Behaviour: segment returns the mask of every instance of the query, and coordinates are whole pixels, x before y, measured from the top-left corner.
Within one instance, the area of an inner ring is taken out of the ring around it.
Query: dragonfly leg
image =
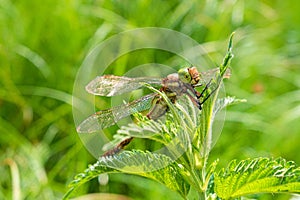
[[[185,93],[196,107],[198,107],[200,111],[202,109],[201,106],[201,104],[198,98],[196,94],[198,93],[200,92],[198,92],[193,88],[188,90],[185,92]],[[196,96],[197,98],[195,98],[195,94]]]
[[[212,90],[202,101],[201,103],[200,101],[201,106],[204,104],[207,99],[208,101],[208,97],[209,99],[210,97],[218,88],[218,86]],[[212,78],[211,80],[210,78],[210,80],[206,85],[204,89],[202,91],[199,97],[199,98],[203,96],[204,92],[207,91],[211,83]]]
[[[205,91],[207,91],[211,83],[211,79],[206,85],[204,89],[203,89],[201,93],[200,93],[193,88],[188,90],[191,92],[192,92],[192,94],[194,94],[194,95],[192,95],[189,93],[187,93],[187,94],[190,99],[194,104],[196,106],[200,109],[198,110],[202,110],[202,106],[205,101],[209,98],[214,91],[212,91],[201,103],[200,98],[203,97]],[[195,98],[194,96],[195,95],[197,97]]]
[[[206,84],[204,89],[203,89],[201,93],[198,92],[197,99],[198,97],[198,99],[202,97],[205,91],[208,90],[209,87],[211,83],[212,79],[210,79],[210,81]]]
[[[208,95],[208,96],[204,97],[206,98],[201,102],[201,105],[204,104],[207,99],[216,91],[218,87],[214,88]]]

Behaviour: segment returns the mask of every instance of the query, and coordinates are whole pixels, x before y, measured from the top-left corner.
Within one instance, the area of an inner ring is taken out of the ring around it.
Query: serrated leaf
[[[207,157],[211,149],[212,145],[212,128],[215,117],[218,111],[234,102],[235,102],[234,98],[229,97],[222,100],[218,100],[217,96],[218,96],[220,89],[220,85],[228,68],[233,57],[232,49],[233,45],[232,43],[234,32],[233,32],[230,37],[227,52],[224,58],[222,63],[219,67],[219,71],[215,75],[211,81],[209,86],[212,91],[207,91],[203,96],[211,96],[207,100],[204,105],[201,113],[201,117],[199,121],[199,135],[196,141],[196,145],[200,152],[202,158]]]
[[[228,97],[220,99],[217,98],[220,90],[220,85],[223,79],[223,76],[225,72],[229,66],[230,60],[233,56],[230,49],[230,52],[227,52],[227,60],[224,59],[223,63],[220,67],[220,72],[216,73],[210,84],[210,87],[212,91],[208,91],[205,95],[211,95],[209,99],[208,98],[204,105],[203,103],[203,108],[201,113],[201,117],[198,123],[199,124],[200,134],[198,139],[196,140],[201,141],[201,146],[197,145],[200,150],[201,148],[201,156],[203,157],[207,156],[211,149],[212,141],[212,128],[216,114],[222,109],[227,106],[236,103],[241,102],[241,100],[238,100],[233,97]],[[222,72],[224,73],[219,73]]]
[[[250,194],[263,193],[278,193],[283,192],[296,193],[300,193],[300,168],[296,166],[295,162],[285,160],[281,158],[277,159],[263,158],[259,158],[255,159],[249,159],[242,161],[238,163],[235,160],[230,163],[226,169],[222,169],[220,172],[215,175],[215,191],[218,196],[223,199],[228,199],[235,198]]]
[[[182,166],[169,157],[161,154],[140,151],[124,152],[107,157],[103,157],[95,164],[90,166],[85,172],[78,175],[70,185],[71,188],[67,194],[67,197],[77,187],[102,173],[120,172],[134,174],[150,178],[162,183],[171,189],[178,192],[185,198],[192,184],[200,194],[204,189],[203,184],[208,185],[213,185],[208,182],[202,183],[203,178],[208,179],[205,177],[198,177],[200,174],[194,166],[198,166],[196,161],[203,159],[202,168],[207,163],[203,157],[199,159],[194,155],[200,156],[199,152],[203,150],[202,154],[207,158],[211,145],[211,127],[214,120],[214,116],[217,111],[230,104],[236,101],[234,99],[226,98],[222,100],[217,99],[220,84],[233,56],[231,51],[232,45],[232,36],[231,38],[227,53],[219,70],[212,79],[210,83],[201,97],[200,101],[204,102],[202,111],[199,111],[190,98],[186,97],[185,95],[174,104],[170,100],[164,93],[147,84],[144,85],[162,97],[166,103],[170,112],[168,112],[165,122],[159,121],[156,122],[142,119],[139,124],[131,124],[119,130],[115,139],[121,141],[125,138],[136,137],[146,137],[155,140],[164,144],[171,152],[170,156],[174,156],[180,159]],[[186,154],[181,156],[184,151]]]
[[[74,179],[69,185],[70,189],[65,198],[66,200],[70,194],[73,190],[77,188],[84,183],[94,178],[103,173],[108,173],[119,172],[131,174],[134,174],[153,179],[163,184],[172,190],[176,191],[184,197],[187,195],[190,186],[183,180],[182,175],[187,173],[182,166],[173,161],[168,157],[162,154],[132,150],[134,151],[125,151],[115,155],[106,157],[102,157],[94,164],[89,166],[84,172],[77,175]]]
[[[108,150],[113,148],[118,144],[126,139],[130,137],[141,138],[155,138],[160,141],[162,140],[161,135],[157,134],[159,133],[166,129],[166,125],[152,120],[146,119],[142,121],[140,121],[137,123],[131,123],[126,126],[122,126],[113,137],[115,138],[103,147],[103,149],[107,151]],[[135,116],[139,118],[141,114],[139,113],[135,113]]]
[[[238,103],[242,103],[247,101],[244,99],[237,99],[234,97],[228,96],[223,98],[217,99],[217,100],[214,107],[214,111],[213,112],[215,116],[219,111],[228,106],[233,105]]]

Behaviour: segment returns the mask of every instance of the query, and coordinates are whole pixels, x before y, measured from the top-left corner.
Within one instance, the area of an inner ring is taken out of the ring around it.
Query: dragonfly
[[[133,78],[122,76],[107,75],[95,77],[86,87],[86,91],[94,95],[103,96],[112,96],[119,95],[133,91],[143,87],[145,83],[149,84],[155,87],[159,87],[160,91],[165,93],[172,103],[176,102],[177,98],[185,94],[189,97],[194,104],[201,110],[202,109],[202,105],[209,97],[213,92],[213,91],[200,102],[200,99],[208,88],[212,77],[220,68],[216,68],[203,72],[199,73],[196,67],[192,66],[191,67],[183,68],[176,73],[170,74],[164,78],[150,77],[139,77]],[[155,120],[164,115],[168,110],[167,104],[161,96],[155,93],[151,93],[127,104],[121,105],[105,110],[101,110],[91,115],[80,124],[77,128],[77,132],[82,133],[91,133],[110,127],[122,119],[134,113],[149,110],[147,118]],[[118,152],[128,144],[133,138],[131,137],[118,144],[115,148],[108,151],[102,156],[107,156],[112,155]],[[195,88],[203,85],[205,85],[205,87],[200,94]],[[230,70],[227,70],[224,77],[229,79],[230,75]]]
[[[160,87],[160,91],[164,92],[168,96],[173,104],[179,96],[186,94],[199,109],[204,102],[199,100],[202,94],[195,90],[195,88],[204,85],[220,68],[216,68],[203,72],[199,73],[196,67],[192,66],[193,67],[183,68],[176,73],[170,74],[166,78],[149,77],[140,77],[132,78],[123,76],[107,75],[97,77],[87,84],[86,91],[94,95],[103,96],[112,96],[119,95],[133,91],[143,87],[145,83],[158,87]],[[122,119],[134,113],[151,109],[146,116],[150,119],[156,119],[165,114],[168,110],[167,105],[159,95],[154,92],[131,102],[105,110],[101,110],[89,116],[88,118],[81,122],[77,129],[77,133],[91,133],[110,127]],[[224,77],[229,77],[231,71],[227,70]]]

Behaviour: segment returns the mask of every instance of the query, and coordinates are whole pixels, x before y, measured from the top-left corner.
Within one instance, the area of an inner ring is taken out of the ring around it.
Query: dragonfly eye
[[[191,76],[190,76],[188,68],[183,68],[185,69],[180,69],[178,72],[179,78],[182,82],[189,83],[191,80]]]

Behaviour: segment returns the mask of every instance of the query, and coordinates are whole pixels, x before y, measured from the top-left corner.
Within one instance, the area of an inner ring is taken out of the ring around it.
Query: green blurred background
[[[232,159],[242,159],[262,156],[273,157],[282,157],[300,164],[299,148],[300,140],[300,89],[300,24],[299,1],[265,1],[251,0],[202,1],[190,0],[183,1],[143,0],[138,1],[126,0],[103,1],[89,0],[34,0],[26,1],[0,0],[0,146],[0,199],[10,199],[20,194],[21,199],[60,199],[67,189],[67,185],[77,173],[82,171],[95,160],[84,147],[76,132],[72,114],[72,91],[76,73],[85,57],[94,45],[120,32],[141,27],[164,27],[184,33],[205,46],[213,63],[220,63],[225,52],[228,38],[232,31],[236,31],[234,42],[234,59],[232,63],[232,78],[225,83],[227,94],[245,99],[249,102],[229,107],[223,131],[211,154],[211,161],[220,158],[219,167],[225,166]],[[105,192],[123,194],[134,199],[177,199],[181,197],[158,183],[138,177],[120,174],[111,175],[108,185],[100,186],[96,179],[82,186],[75,195],[97,192]],[[163,62],[173,56],[165,52],[148,51],[137,54],[133,53],[121,58],[105,71],[120,76],[138,63]],[[291,199],[290,195],[264,195],[256,197],[262,199]]]

